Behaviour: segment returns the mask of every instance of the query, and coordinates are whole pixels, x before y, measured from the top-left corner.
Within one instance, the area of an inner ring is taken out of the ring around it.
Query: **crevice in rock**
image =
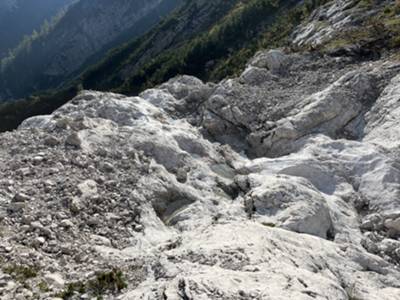
[[[178,285],[179,292],[178,293],[179,297],[183,300],[192,300],[192,298],[187,295],[186,290],[186,283],[184,279],[180,279]]]
[[[165,290],[162,295],[163,299],[164,300],[168,300],[168,296],[166,295]]]
[[[327,240],[334,241],[335,239],[335,231],[333,227],[333,225],[327,232],[326,234]]]
[[[167,226],[171,226],[175,225],[177,221],[175,218],[178,213],[182,211],[197,200],[194,196],[187,193],[172,189],[167,191],[168,192],[158,194],[151,203],[157,215]]]
[[[305,294],[311,297],[312,298],[317,298],[318,294],[314,292],[310,291],[301,291],[301,293]]]
[[[237,124],[228,119],[224,117],[220,114],[208,108],[209,112],[213,114],[218,118],[224,122],[228,123],[231,126],[237,130],[237,133],[232,133],[232,137],[236,140],[240,140],[241,141],[246,140],[246,138],[251,132],[246,126],[239,124]],[[232,148],[233,149],[238,152],[243,152],[243,151],[247,154],[248,154],[249,146],[247,142],[247,141],[241,146],[244,148],[239,148],[237,144],[232,143],[228,143]],[[216,136],[203,127],[205,129],[205,133],[203,134],[204,138],[208,139],[213,142],[220,142],[221,144],[221,140]],[[201,122],[202,123],[204,122],[204,118]]]

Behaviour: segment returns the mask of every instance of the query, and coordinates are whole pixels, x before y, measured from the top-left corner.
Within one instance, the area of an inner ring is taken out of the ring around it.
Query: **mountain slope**
[[[145,88],[162,82],[180,73],[195,75],[203,79],[207,79],[221,59],[225,59],[242,48],[247,46],[271,25],[279,14],[283,14],[285,10],[299,3],[301,1],[287,1],[251,0],[249,1],[216,1],[211,4],[203,1],[193,1],[165,21],[143,38],[117,50],[97,66],[82,75],[82,83],[84,87],[100,89],[118,89],[127,93],[137,92]],[[204,23],[204,15],[212,16],[214,18]],[[193,26],[192,24],[204,24],[204,26]],[[187,30],[195,27],[196,31]]]
[[[106,92],[84,91],[50,115],[38,116],[25,120],[17,130],[1,134],[0,171],[4,179],[0,179],[0,297],[5,300],[22,299],[86,299],[95,298],[128,300],[147,299],[209,299],[228,300],[269,299],[400,300],[400,60],[396,51],[382,50],[382,40],[369,30],[366,38],[342,42],[343,29],[361,30],[360,18],[369,18],[372,12],[382,20],[386,14],[392,23],[400,19],[395,1],[367,5],[348,0],[330,2],[313,12],[307,20],[294,31],[287,49],[261,50],[246,63],[245,69],[236,76],[217,83],[206,83],[192,76],[178,76],[135,97]]]
[[[1,40],[0,47],[0,60],[6,56],[7,56],[9,51],[16,47],[25,35],[31,35],[34,30],[39,31],[41,26],[45,20],[50,21],[52,17],[56,15],[59,11],[67,5],[75,1],[73,0],[38,0],[34,1],[28,0],[0,0],[0,36]]]
[[[3,121],[0,125],[1,130],[13,129],[25,118],[39,114],[48,114],[74,96],[79,89],[111,90],[128,94],[136,94],[145,88],[152,87],[180,73],[186,73],[197,76],[204,80],[218,81],[228,76],[240,74],[247,62],[258,50],[273,47],[286,47],[288,51],[313,51],[335,56],[350,55],[354,59],[364,60],[378,57],[400,46],[398,39],[400,30],[396,1],[352,1],[342,10],[342,1],[330,11],[318,14],[313,10],[329,1],[269,1],[265,0],[231,1],[196,1],[188,1],[178,12],[168,18],[142,37],[115,49],[100,62],[84,71],[81,76],[59,90],[39,93],[24,100],[0,106],[0,115]],[[291,42],[293,33],[298,25],[303,22],[307,25],[299,37],[308,36],[308,40],[313,42]],[[331,21],[328,16],[336,11],[344,11]]]
[[[111,1],[99,0],[82,0],[72,6],[56,25],[47,33],[35,39],[25,49],[20,49],[11,60],[3,64],[3,71],[1,75],[1,86],[5,97],[21,97],[37,90],[41,90],[56,86],[69,78],[87,63],[96,56],[100,56],[111,47],[142,34],[154,24],[163,16],[180,4],[181,0],[153,0],[149,1],[139,0],[132,1],[122,0]]]
[[[223,0],[211,1],[196,0],[194,1],[188,1],[185,5],[147,34],[139,39],[113,50],[111,54],[103,59],[100,63],[92,67],[82,75],[82,84],[86,86],[109,88],[114,88],[122,83],[133,73],[138,72],[143,65],[163,54],[167,51],[175,51],[192,39],[208,31],[213,26],[218,23],[241,1],[235,0],[221,1]]]
[[[303,18],[303,5],[296,9],[286,18],[284,12],[278,9],[297,1],[283,1],[283,6],[279,3],[270,10],[271,1],[261,0],[239,1],[235,0],[225,1],[206,1],[198,0],[187,2],[180,10],[168,18],[147,34],[132,42],[115,49],[96,65],[88,68],[78,79],[66,84],[59,91],[42,92],[30,97],[25,100],[1,105],[0,114],[4,121],[0,126],[2,130],[16,127],[24,118],[37,114],[44,114],[49,113],[70,99],[80,88],[124,90],[128,93],[137,93],[147,86],[151,86],[160,82],[163,78],[167,79],[174,76],[182,71],[182,60],[189,54],[190,50],[212,31],[212,28],[224,28],[229,27],[229,21],[237,17],[241,19],[242,14],[251,11],[257,11],[257,4],[262,10],[256,21],[247,23],[248,31],[239,39],[230,41],[235,45],[231,50],[229,45],[224,46],[221,39],[219,55],[232,51],[234,52],[221,58],[222,64],[216,64],[214,69],[222,69],[219,78],[226,74],[232,74],[243,68],[246,60],[259,49],[268,45],[257,43],[257,37],[266,30],[270,36],[264,40],[275,40],[271,45],[280,46],[290,32]],[[263,16],[278,17],[280,21],[272,27],[272,32],[268,31],[271,18],[267,18],[265,23]],[[203,60],[208,62],[213,59],[214,52],[204,52]],[[157,76],[156,80],[145,78],[140,74],[147,74],[152,77]],[[223,64],[232,57],[233,64]],[[129,80],[134,81],[136,77],[140,80],[129,85]],[[174,62],[178,62],[178,68],[174,68]],[[240,26],[232,29],[241,31]],[[205,77],[211,72],[207,69]],[[235,53],[240,59],[234,59]],[[192,75],[200,75],[193,71]],[[234,26],[239,25],[233,21]]]

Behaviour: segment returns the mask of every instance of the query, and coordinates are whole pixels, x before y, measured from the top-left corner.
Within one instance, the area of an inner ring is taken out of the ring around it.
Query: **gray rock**
[[[65,142],[67,145],[74,146],[78,148],[80,148],[82,145],[82,140],[78,133],[74,132],[67,137],[67,138]]]
[[[266,52],[264,51],[259,52],[255,56],[250,62],[250,66],[261,68],[265,68],[269,70],[273,74],[282,74],[290,62],[290,57],[285,55],[282,51],[278,50],[270,50]]]
[[[329,232],[332,228],[332,223],[327,202],[323,195],[316,190],[310,182],[302,178],[279,175],[280,176],[251,176],[249,180],[251,188],[246,197],[247,208],[252,217],[261,223],[270,226],[277,226],[297,232],[315,235],[326,239]]]
[[[348,63],[328,57],[319,57],[312,54],[284,54],[280,51],[260,52],[241,76],[210,85],[190,76],[180,76],[137,97],[91,91],[85,91],[49,116],[24,122],[19,130],[1,134],[0,166],[4,180],[0,181],[0,208],[7,209],[0,225],[0,260],[15,265],[38,266],[38,275],[27,280],[36,296],[40,282],[45,281],[51,290],[44,297],[53,295],[71,282],[86,282],[113,270],[121,270],[128,285],[126,289],[103,297],[123,299],[334,299],[392,300],[400,298],[399,279],[399,200],[400,182],[397,117],[399,89],[394,64],[386,58],[370,63]],[[25,297],[23,284],[17,282],[0,288],[0,297]],[[79,139],[70,147],[43,147],[42,141],[50,135],[60,141]],[[17,191],[24,191],[23,201],[13,202]],[[93,297],[90,291],[80,297]]]
[[[23,193],[18,193],[14,196],[13,201],[14,202],[18,203],[21,202],[27,202],[32,199],[27,195]]]
[[[48,284],[60,289],[64,287],[65,283],[65,282],[62,275],[58,273],[51,273],[44,275],[44,278]]]
[[[77,187],[80,195],[83,198],[88,198],[94,196],[98,194],[97,184],[94,180],[90,180],[90,179],[80,183]]]

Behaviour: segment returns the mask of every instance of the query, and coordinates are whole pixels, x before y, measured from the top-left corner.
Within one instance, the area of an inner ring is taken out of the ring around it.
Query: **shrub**
[[[26,283],[24,282],[29,279],[34,278],[38,275],[38,269],[39,268],[30,266],[14,265],[10,265],[3,267],[3,272],[10,275],[12,277],[16,280],[22,283]]]
[[[108,272],[98,272],[94,278],[85,282],[80,281],[69,283],[65,289],[61,292],[56,296],[66,300],[71,299],[74,295],[87,293],[101,299],[101,296],[107,293],[116,293],[122,290],[128,286],[123,275],[122,270],[114,269]]]

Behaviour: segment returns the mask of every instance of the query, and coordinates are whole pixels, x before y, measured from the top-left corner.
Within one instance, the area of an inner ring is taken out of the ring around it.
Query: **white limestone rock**
[[[264,51],[258,52],[250,62],[249,65],[255,67],[268,69],[272,74],[279,74],[283,73],[290,62],[290,57],[286,55],[280,50],[270,50],[266,52]]]
[[[397,75],[390,83],[383,92],[366,116],[366,122],[367,124],[364,130],[365,137],[363,139],[364,141],[369,142],[382,147],[397,154],[400,154],[400,139],[399,135],[400,113],[400,108],[398,104],[400,93],[400,75]]]
[[[249,179],[250,190],[246,195],[245,201],[248,213],[257,221],[268,226],[276,226],[301,233],[306,233],[326,239],[331,228],[332,224],[328,206],[324,197],[307,179],[299,177],[280,175],[273,176],[269,175],[256,175],[250,174]]]
[[[0,280],[0,298],[13,299],[32,293],[47,299],[74,282],[89,283],[100,275],[120,269],[128,286],[123,290],[103,292],[105,299],[295,299],[343,299],[392,300],[400,297],[399,249],[400,187],[399,155],[395,139],[398,129],[396,121],[398,81],[391,63],[349,64],[335,59],[304,54],[285,54],[277,51],[258,55],[260,66],[249,66],[240,78],[225,80],[217,84],[206,84],[191,76],[181,76],[136,97],[86,90],[49,116],[26,120],[17,131],[1,134],[0,168],[3,178],[0,182],[0,260],[12,266],[37,266],[37,276],[27,280],[32,292],[16,281],[9,284]],[[50,292],[40,294],[39,285],[43,280],[49,283]],[[80,138],[78,143],[65,143],[71,135]],[[14,201],[14,194],[24,193],[23,201]],[[94,293],[88,290],[81,297],[95,297]],[[268,68],[268,55],[275,56]],[[48,137],[59,142],[45,143]]]
[[[363,106],[363,101],[367,101],[374,98],[374,81],[373,76],[357,72],[350,72],[323,91],[314,94],[303,100],[301,110],[292,112],[288,112],[288,116],[278,121],[274,124],[274,128],[267,132],[258,132],[250,136],[250,141],[253,146],[259,149],[259,155],[266,154],[274,156],[292,152],[292,143],[303,136],[313,133],[322,133],[334,137],[338,131],[343,130],[348,123],[362,112]],[[263,135],[262,144],[258,145],[258,135]]]

